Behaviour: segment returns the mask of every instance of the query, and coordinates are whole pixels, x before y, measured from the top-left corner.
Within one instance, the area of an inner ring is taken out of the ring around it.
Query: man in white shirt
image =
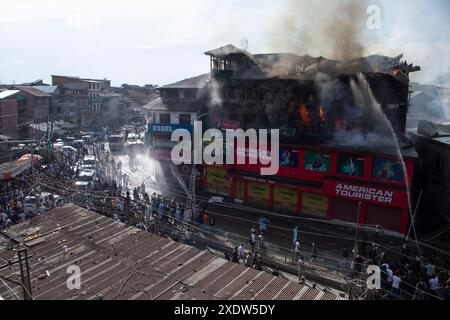
[[[432,293],[432,294],[436,295],[439,288],[439,280],[438,278],[434,273],[429,281],[429,288]]]
[[[297,261],[300,253],[300,242],[297,240],[294,245],[295,259],[295,261]]]
[[[392,289],[391,291],[393,295],[398,297],[400,293],[400,289],[401,279],[397,274],[392,277]]]
[[[238,249],[238,254],[240,260],[241,258],[244,262],[245,264],[245,249],[242,244],[241,244]]]

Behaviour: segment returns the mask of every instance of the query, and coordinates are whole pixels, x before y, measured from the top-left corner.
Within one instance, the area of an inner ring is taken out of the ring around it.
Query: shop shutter
[[[401,209],[392,207],[375,205],[376,204],[367,204],[366,209],[366,224],[375,225],[379,225],[386,229],[399,232],[400,230],[402,211]]]
[[[247,203],[254,206],[259,207],[265,207],[263,208],[269,207],[270,193],[270,185],[262,183],[248,182],[247,199]]]
[[[293,188],[277,186],[274,186],[274,190],[273,205],[274,209],[283,210],[294,212],[297,210],[298,194],[297,189]]]
[[[333,199],[333,219],[341,220],[356,223],[357,221],[358,207],[358,203],[357,201],[338,199]]]
[[[306,192],[302,192],[302,213],[319,217],[326,218],[327,216],[328,201],[328,197],[318,194]]]

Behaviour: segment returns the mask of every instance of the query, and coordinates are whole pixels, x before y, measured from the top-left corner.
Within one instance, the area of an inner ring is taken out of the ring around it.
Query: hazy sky
[[[162,85],[207,72],[209,68],[209,59],[202,52],[230,43],[239,46],[242,38],[248,38],[250,53],[272,52],[268,39],[268,34],[273,34],[276,19],[283,19],[282,10],[286,0],[158,0],[130,0],[124,1],[104,0],[0,0],[0,83],[25,82],[41,78],[50,83],[50,74],[58,74],[111,79],[114,86],[124,83],[137,84],[152,83]],[[450,65],[450,0],[375,0],[370,2],[381,6],[381,30],[373,32],[370,43],[365,43],[367,53],[385,53],[391,55],[404,54],[408,61],[420,65],[424,71],[415,76],[417,80],[430,81],[440,73],[448,72]],[[305,14],[320,15],[320,11]],[[286,52],[291,48],[276,48]]]

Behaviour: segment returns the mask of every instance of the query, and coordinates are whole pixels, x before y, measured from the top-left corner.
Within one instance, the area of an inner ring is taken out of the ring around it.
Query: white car
[[[86,169],[95,170],[97,165],[97,161],[95,157],[95,156],[90,155],[86,155],[83,160],[81,168],[82,170]]]
[[[211,203],[221,203],[225,200],[224,199],[223,197],[214,196],[210,198],[208,202]]]
[[[24,212],[27,213],[36,213],[39,211],[39,214],[48,210],[48,206],[50,199],[51,196],[53,196],[54,205],[57,206],[61,206],[64,204],[64,200],[61,196],[57,195],[53,195],[50,193],[46,192],[42,192],[39,196],[39,203],[38,201],[38,197],[36,196],[26,196],[23,204]]]
[[[95,170],[89,169],[83,169],[79,174],[75,183],[75,186],[79,188],[85,188],[91,185],[93,182],[95,178],[96,172],[95,174]]]

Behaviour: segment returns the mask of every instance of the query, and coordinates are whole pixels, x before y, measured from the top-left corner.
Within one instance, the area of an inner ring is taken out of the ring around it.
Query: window
[[[373,162],[372,175],[375,178],[384,180],[402,182],[403,180],[403,168],[401,162],[393,160],[381,158],[374,158]]]
[[[363,176],[364,174],[364,158],[357,157],[353,155],[345,154],[339,154],[337,158],[337,173],[352,176]]]
[[[179,124],[184,125],[189,125],[191,122],[190,118],[191,118],[190,114],[180,114],[179,117]]]
[[[160,113],[160,119],[159,123],[166,124],[170,123],[170,113]]]
[[[314,151],[305,151],[304,156],[304,169],[323,173],[328,173],[330,168],[330,155],[326,153],[322,153]]]
[[[185,98],[185,94],[184,90],[180,90],[178,91],[179,93],[179,97],[180,99],[184,99]]]

